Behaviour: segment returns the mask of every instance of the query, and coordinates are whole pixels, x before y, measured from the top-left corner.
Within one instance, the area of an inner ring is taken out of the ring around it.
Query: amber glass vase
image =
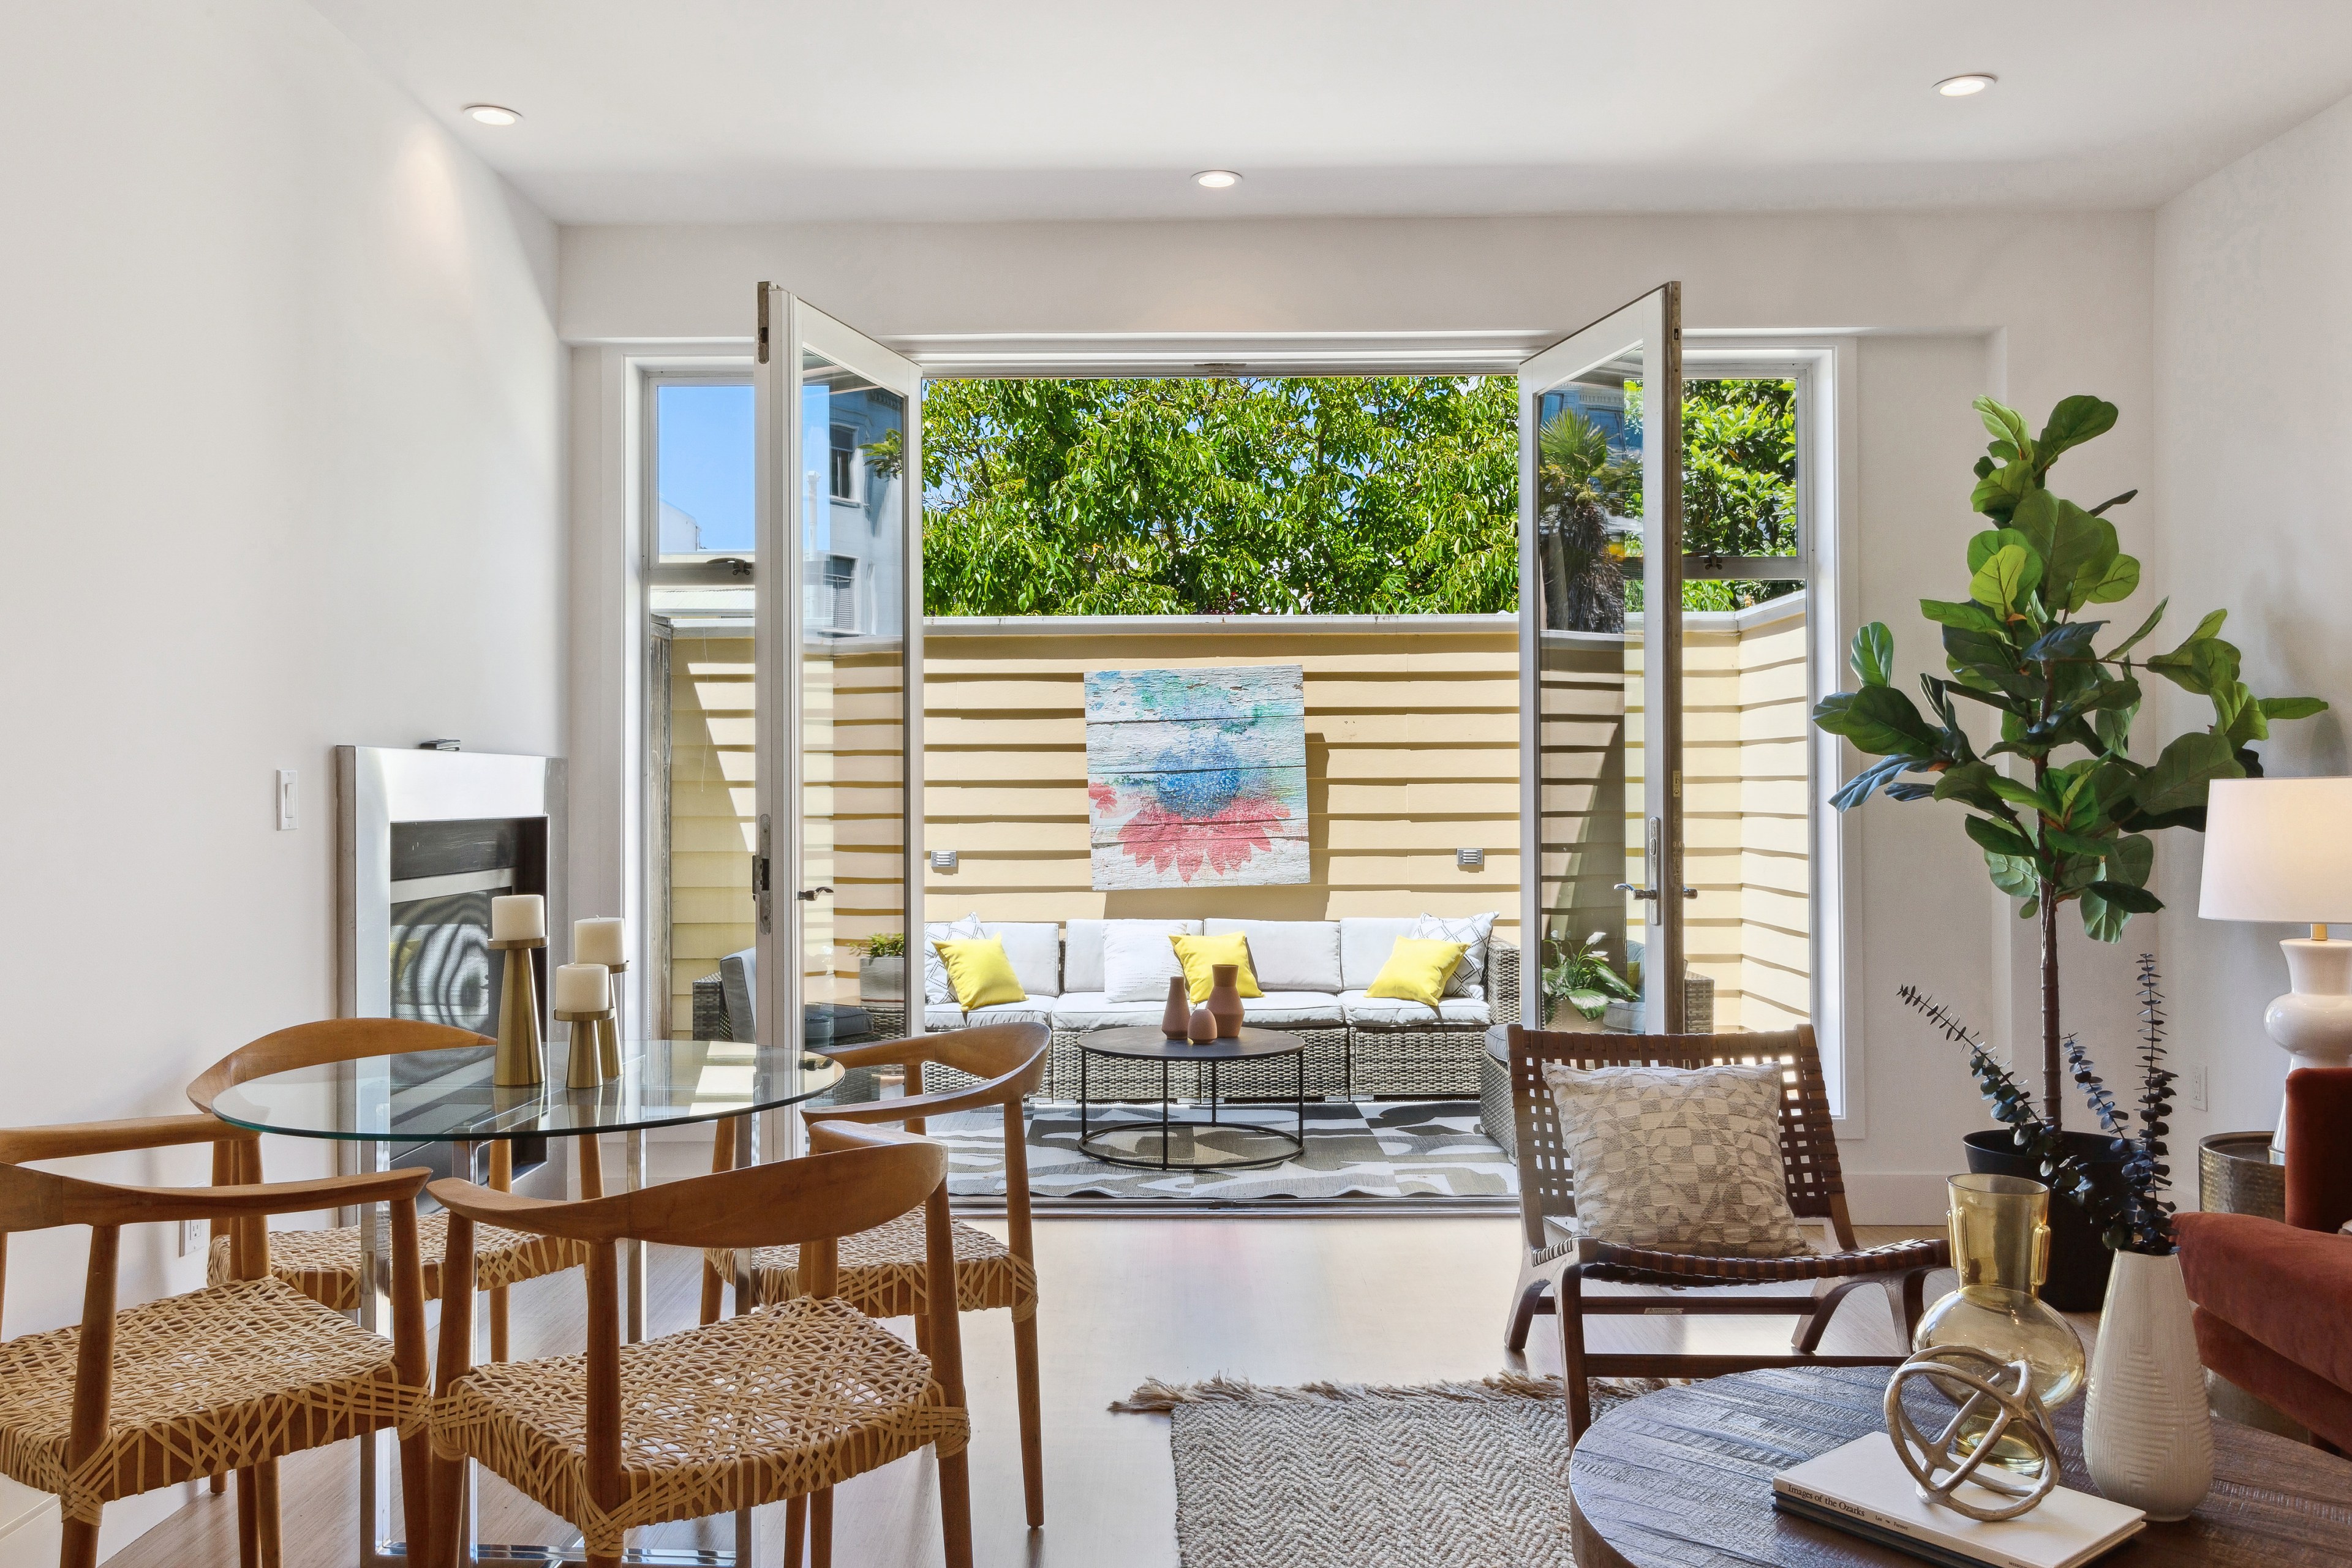
[[[1973,1173],[1950,1177],[1948,1225],[1958,1289],[1929,1307],[1914,1334],[1915,1351],[1958,1344],[1982,1352],[2004,1364],[2022,1361],[2030,1367],[2032,1390],[2046,1410],[2055,1410],[2077,1395],[2084,1388],[2087,1359],[2073,1327],[2036,1294],[2048,1268],[2050,1190],[2040,1182],[2015,1176]],[[2012,1469],[2036,1470],[2041,1461],[2029,1447],[2004,1441],[1990,1458]],[[1964,1451],[1972,1445],[1966,1428],[1958,1436]]]

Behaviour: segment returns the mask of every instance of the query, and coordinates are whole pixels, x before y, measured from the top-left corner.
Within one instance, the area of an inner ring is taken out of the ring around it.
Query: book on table
[[[1774,1508],[1953,1568],[2077,1568],[2137,1533],[2146,1523],[2146,1513],[2085,1492],[2054,1488],[2035,1509],[2009,1521],[1979,1521],[1925,1500],[1886,1433],[1872,1433],[1780,1472],[1774,1479]],[[1960,1495],[1986,1507],[2015,1500],[1965,1482]]]

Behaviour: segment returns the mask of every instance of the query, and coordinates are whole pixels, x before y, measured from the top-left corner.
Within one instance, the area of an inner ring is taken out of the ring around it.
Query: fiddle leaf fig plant
[[[1853,809],[1876,792],[1899,801],[1956,801],[1994,885],[2041,922],[2043,1117],[2054,1133],[2061,1126],[2060,1084],[2065,1079],[2060,1012],[2059,910],[2073,902],[2091,937],[2116,942],[2132,916],[2163,907],[2149,887],[2158,830],[2202,826],[2210,781],[2261,773],[2252,743],[2268,738],[2270,723],[2307,718],[2328,706],[2317,698],[2257,699],[2240,677],[2241,650],[2219,636],[2227,612],[2214,610],[2169,651],[2135,656],[2160,625],[2169,601],[2160,602],[2126,635],[2098,650],[2113,626],[2102,608],[2132,596],[2142,571],[2105,514],[2136,496],[2131,490],[2086,509],[2051,491],[2046,478],[2059,457],[2113,428],[2116,406],[2092,395],[2061,400],[2036,437],[2019,413],[1986,396],[1974,404],[1992,440],[1976,465],[1972,506],[1992,524],[1968,542],[1964,597],[1920,600],[1921,615],[1939,627],[1946,674],[1919,677],[1925,709],[1896,686],[1894,637],[1883,622],[1866,625],[1853,637],[1849,659],[1859,688],[1822,700],[1813,721],[1872,757],[1832,798],[1839,810]],[[2131,755],[2146,674],[2210,700],[2212,724],[2171,738],[2146,763]],[[1998,740],[1979,751],[1959,718],[1965,702],[1996,714]]]

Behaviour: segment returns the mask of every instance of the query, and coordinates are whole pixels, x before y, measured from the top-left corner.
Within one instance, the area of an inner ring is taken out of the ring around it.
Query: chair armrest
[[[390,1200],[413,1200],[431,1175],[422,1168],[298,1182],[193,1188],[155,1188],[96,1183],[16,1167],[0,1167],[0,1230],[32,1230],[65,1225],[120,1226],[128,1224],[235,1218],[291,1213]]]
[[[803,1110],[803,1121],[812,1128],[826,1122],[884,1123],[983,1108],[1003,1103],[1007,1096],[988,1083],[970,1089],[896,1097],[851,1105]]]
[[[232,1125],[210,1115],[193,1113],[106,1121],[60,1124],[0,1130],[0,1163],[7,1164],[231,1140],[254,1140],[259,1136],[254,1131]]]

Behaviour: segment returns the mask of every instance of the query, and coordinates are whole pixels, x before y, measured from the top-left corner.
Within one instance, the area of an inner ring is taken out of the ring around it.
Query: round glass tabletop
[[[395,1142],[475,1142],[626,1131],[712,1120],[803,1102],[839,1086],[845,1070],[827,1058],[789,1048],[718,1041],[646,1040],[625,1042],[619,1078],[595,1089],[569,1089],[562,1081],[563,1050],[551,1049],[553,1073],[540,1086],[502,1086],[492,1083],[494,1047],[483,1047],[369,1057],[280,1072],[248,1080],[219,1094],[213,1112],[232,1124],[281,1135]]]

